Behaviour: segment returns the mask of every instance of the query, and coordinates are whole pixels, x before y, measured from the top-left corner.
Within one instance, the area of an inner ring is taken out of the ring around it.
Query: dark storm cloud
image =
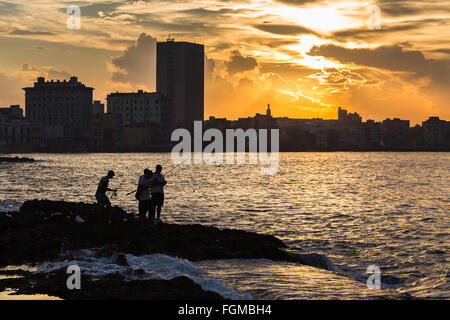
[[[432,61],[431,66],[431,80],[430,87],[444,87],[448,94],[449,93],[450,93],[448,89],[450,88],[450,60],[439,60],[435,61]]]
[[[276,1],[284,4],[291,5],[300,6],[309,4],[314,3],[321,2],[321,0],[276,0]]]
[[[104,2],[102,3],[96,3],[88,5],[82,6],[80,6],[81,11],[81,15],[87,17],[99,17],[98,12],[102,11],[105,15],[109,15],[114,14],[116,9],[124,3]],[[61,8],[60,11],[66,13],[67,8]]]
[[[69,72],[62,70],[60,70],[50,69],[47,74],[49,79],[61,80],[68,79],[72,76],[71,75]]]
[[[207,22],[199,21],[194,18],[182,18],[162,19],[158,16],[145,14],[133,14],[136,20],[133,24],[154,30],[166,32],[168,34],[179,33],[186,34],[203,33],[207,32],[209,36],[210,35],[217,35],[226,30],[227,28],[220,27],[216,26],[213,22]]]
[[[128,47],[134,44],[135,41],[133,40],[121,39],[117,39],[111,38],[113,39],[105,39],[105,41],[111,44],[116,45],[126,45]]]
[[[276,48],[284,46],[298,44],[298,40],[296,39],[288,39],[284,38],[282,39],[278,38],[276,39],[270,38],[272,39],[263,38],[265,39],[262,39],[257,43],[263,46],[266,46],[270,48]],[[251,43],[251,41],[248,42]]]
[[[156,64],[156,39],[144,33],[142,33],[137,40],[136,43],[130,46],[124,51],[123,55],[112,59],[112,64],[121,70],[112,74],[111,80],[118,82],[127,83],[134,85],[140,85],[145,86],[148,88],[154,88],[155,84]]]
[[[415,20],[411,20],[389,25],[383,24],[382,25],[381,29],[374,29],[372,30],[365,27],[361,28],[353,29],[341,30],[336,32],[332,34],[334,38],[342,41],[346,40],[357,39],[364,40],[376,38],[385,36],[392,33],[421,29],[427,26],[436,25],[444,25],[450,23],[450,19],[425,19],[419,21]]]
[[[385,14],[391,16],[395,16],[414,15],[418,14],[422,12],[422,7],[417,5],[417,2],[405,1],[378,1],[378,4],[383,15]]]
[[[16,4],[13,4],[8,2],[0,1],[0,15],[8,15],[17,13],[18,7]]]
[[[405,50],[404,47],[398,45],[378,47],[374,49],[360,48],[354,49],[350,49],[330,44],[312,47],[308,54],[314,56],[323,56],[329,58],[333,58],[343,63],[353,63],[360,65],[375,67],[395,71],[400,71],[413,72],[419,75],[426,75],[429,71],[430,66],[428,60],[426,60],[422,52],[413,50]]]
[[[273,73],[278,74],[285,79],[294,81],[300,78],[304,78],[308,76],[317,72],[317,69],[314,69],[296,64],[292,63],[269,63],[265,62],[260,64],[261,73]]]
[[[238,83],[238,87],[252,87],[253,85],[253,81],[247,78],[244,78],[240,79]]]
[[[228,49],[231,47],[231,44],[227,42],[220,42],[218,43],[212,47],[213,50],[220,51]]]
[[[450,49],[446,48],[442,48],[444,49],[436,49],[432,51],[434,52],[443,53],[450,54]]]
[[[417,28],[416,26],[412,25],[400,25],[396,26],[390,27],[385,27],[381,29],[373,29],[373,30],[365,28],[351,29],[344,30],[333,33],[334,37],[341,40],[354,38],[359,39],[365,39],[369,38],[378,37],[387,33],[394,33],[392,32],[411,30]]]
[[[8,33],[11,35],[16,35],[35,36],[52,36],[56,35],[52,32],[38,31],[32,31],[15,28],[13,30]]]
[[[206,33],[210,36],[223,34],[223,32],[234,30],[240,30],[238,26],[234,27],[232,23],[228,23],[226,27],[219,25],[217,22],[231,19],[238,14],[243,14],[254,11],[256,11],[248,8],[244,9],[237,9],[225,8],[214,10],[199,7],[191,9],[177,10],[175,15],[168,13],[149,14],[143,13],[132,13],[122,12],[134,16],[133,24],[168,34],[174,34],[190,36]]]
[[[256,29],[270,33],[282,35],[291,35],[310,34],[317,35],[317,33],[305,27],[300,26],[298,25],[276,24],[259,24],[254,26]]]
[[[268,37],[265,35],[257,36],[259,35],[253,35],[240,38],[241,43],[245,43],[250,44],[257,46],[264,46],[270,48],[269,50],[276,48],[278,48],[289,45],[294,45],[299,43],[299,40],[295,38],[285,37]],[[221,43],[220,46],[225,48],[229,48],[232,46],[228,43],[224,44]]]
[[[449,95],[448,90],[450,83],[450,60],[436,60],[426,59],[421,51],[405,49],[404,47],[399,45],[383,46],[372,49],[361,48],[351,49],[341,47],[334,45],[329,44],[318,47],[313,47],[308,54],[315,56],[321,56],[329,58],[333,58],[343,63],[352,63],[363,66],[372,67],[394,71],[400,71],[413,73],[417,77],[429,77],[430,81],[428,85],[421,89],[436,93]]]
[[[22,72],[33,72],[34,74],[37,72],[44,76],[45,76],[49,79],[60,80],[69,79],[72,75],[68,72],[64,70],[57,70],[53,68],[51,68],[47,71],[43,70],[43,69],[32,66],[25,62],[20,70]]]
[[[238,50],[232,52],[232,55],[230,60],[225,62],[226,69],[229,74],[233,74],[242,72],[254,69],[258,65],[256,59],[252,57],[243,57]]]
[[[40,71],[40,70],[34,67],[29,65],[30,64],[25,63],[24,65],[23,63],[21,70],[19,71],[26,71],[24,72],[31,71]]]
[[[394,17],[418,15],[428,13],[449,12],[450,7],[445,7],[444,3],[435,1],[433,2],[422,2],[407,0],[378,0],[377,3],[380,8],[382,15],[386,15]]]
[[[236,9],[224,8],[217,10],[212,10],[201,8],[197,8],[193,9],[181,10],[177,13],[190,15],[199,17],[200,18],[208,17],[208,18],[221,16],[228,15],[232,15],[237,14],[246,13],[250,11],[254,11],[255,10],[247,9]]]
[[[205,75],[205,76],[209,77],[210,76],[214,73],[215,69],[215,63],[214,59],[209,59],[205,54],[205,60],[204,64],[205,68],[204,67]]]

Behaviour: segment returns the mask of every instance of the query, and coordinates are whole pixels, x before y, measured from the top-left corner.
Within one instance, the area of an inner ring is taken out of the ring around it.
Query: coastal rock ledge
[[[264,258],[272,260],[297,261],[293,256],[282,250],[286,245],[276,237],[238,230],[222,229],[209,226],[172,224],[150,225],[139,220],[133,215],[116,206],[112,208],[108,217],[97,212],[94,204],[41,200],[32,200],[24,203],[18,212],[0,214],[0,266],[46,261],[58,258],[62,251],[103,247],[120,252],[136,255],[153,254],[159,253],[195,261],[211,259],[229,259],[244,258],[253,259]]]
[[[273,236],[237,230],[221,229],[209,226],[172,224],[151,225],[139,220],[136,216],[116,206],[111,208],[109,216],[98,213],[94,204],[41,200],[32,200],[24,203],[18,212],[0,213],[0,267],[28,264],[33,265],[47,261],[58,261],[65,253],[85,249],[103,250],[117,256],[117,264],[127,264],[125,254],[145,255],[158,253],[194,261],[213,259],[235,259],[239,258],[280,260],[302,262],[297,258],[282,249],[287,247],[282,241]],[[68,290],[63,286],[52,286],[51,283],[59,283],[68,277],[63,269],[46,274],[32,273],[21,270],[20,278],[0,279],[0,292],[6,288],[16,288],[18,294],[43,293],[57,296],[66,299],[94,298],[167,299],[222,299],[217,293],[206,291],[187,277],[181,277],[170,280],[146,280],[123,282],[120,273],[97,280],[83,275],[84,290],[80,293]],[[4,268],[0,274],[9,273]]]
[[[5,162],[21,163],[30,162],[35,162],[36,160],[32,158],[23,157],[19,157],[17,156],[15,157],[0,157],[0,163]]]

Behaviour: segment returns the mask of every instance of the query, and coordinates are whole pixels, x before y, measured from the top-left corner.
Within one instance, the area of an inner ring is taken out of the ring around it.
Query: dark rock
[[[3,162],[17,162],[21,163],[26,162],[35,162],[36,160],[32,158],[28,158],[24,157],[20,158],[16,156],[17,157],[0,157],[0,163]]]
[[[18,213],[0,213],[0,267],[10,265],[31,264],[60,259],[69,257],[82,249],[94,249],[96,256],[111,258],[114,263],[123,266],[129,266],[126,254],[141,255],[159,253],[195,261],[213,259],[257,259],[261,258],[294,262],[311,265],[333,271],[333,265],[325,256],[289,253],[285,251],[286,245],[276,237],[238,230],[224,229],[209,226],[193,225],[164,224],[156,226],[135,219],[134,215],[126,212],[118,207],[114,207],[108,212],[98,211],[94,204],[41,200],[33,200],[24,202]],[[19,294],[42,293],[69,299],[220,299],[220,295],[204,291],[189,278],[182,277],[171,280],[145,280],[123,281],[123,275],[115,274],[96,279],[82,275],[82,290],[68,290],[66,286],[67,275],[63,269],[47,274],[29,274],[20,279],[0,279],[0,292],[6,288],[19,288]],[[129,269],[125,272],[131,272],[137,276],[144,276],[146,271]]]
[[[114,257],[114,263],[121,266],[129,266],[129,264],[126,255],[122,253],[117,253]]]
[[[25,201],[19,212],[11,213],[9,218],[2,217],[0,213],[0,229],[4,229],[0,236],[0,265],[39,262],[58,258],[61,252],[103,247],[114,252],[130,253],[136,255],[160,253],[196,261],[210,259],[227,259],[246,258],[253,259],[264,258],[274,260],[296,261],[298,259],[282,250],[285,246],[281,240],[269,235],[264,235],[238,230],[221,229],[199,225],[188,225],[166,224],[155,226],[138,221],[130,214],[118,207],[110,208],[116,217],[101,212],[97,212],[94,204],[41,200]],[[115,256],[116,262],[127,265],[126,256]],[[84,223],[79,223],[74,220],[77,215],[83,219]]]
[[[141,269],[135,269],[137,270],[132,270],[132,274],[136,276],[142,276],[146,274],[145,270]]]
[[[0,279],[0,291],[10,288],[17,290],[16,294],[44,294],[65,299],[74,299],[78,300],[85,299],[90,300],[115,299],[126,300],[130,299],[137,300],[191,300],[195,299],[210,300],[219,300],[224,299],[219,294],[209,291],[204,290],[190,279],[186,277],[178,277],[171,280],[143,280],[123,281],[123,276],[119,274],[111,274],[101,278],[95,279],[85,275],[81,274],[81,289],[68,290],[66,283],[68,276],[65,269],[60,269],[49,273],[34,273],[21,271],[20,275],[25,277]]]

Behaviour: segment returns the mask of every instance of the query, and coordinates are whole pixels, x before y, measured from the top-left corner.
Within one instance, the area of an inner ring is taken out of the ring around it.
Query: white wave
[[[340,271],[334,264],[331,259],[329,259],[326,255],[320,254],[295,254],[295,256],[298,260],[300,263],[314,267],[327,270],[330,271]]]
[[[23,203],[18,201],[12,200],[0,200],[0,212],[11,212],[18,211],[22,204]]]
[[[75,252],[68,252],[62,256],[71,257],[63,261],[51,262],[46,262],[37,266],[37,273],[46,273],[50,272],[73,265],[78,265],[83,274],[93,277],[100,277],[115,273],[119,273],[123,275],[126,281],[136,280],[157,279],[170,280],[182,276],[187,276],[204,289],[215,292],[226,298],[235,300],[250,299],[250,295],[243,295],[236,293],[231,289],[218,280],[208,277],[207,273],[199,267],[187,260],[169,256],[162,254],[157,254],[137,256],[126,254],[126,256],[129,266],[117,265],[115,256],[103,257],[94,250],[82,250]]]

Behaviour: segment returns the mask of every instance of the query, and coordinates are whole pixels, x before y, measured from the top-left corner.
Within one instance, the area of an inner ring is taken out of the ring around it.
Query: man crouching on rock
[[[151,184],[151,179],[153,175],[152,171],[148,169],[144,169],[144,175],[139,177],[138,186],[136,197],[139,201],[139,216],[141,220],[146,221],[151,220],[149,219],[155,220],[155,209],[152,200],[150,192]],[[146,216],[147,212],[149,213],[148,220]]]
[[[117,192],[117,190],[108,188],[109,180],[112,179],[115,175],[114,170],[109,170],[107,176],[106,176],[102,178],[101,179],[98,185],[97,191],[95,195],[96,199],[97,199],[99,211],[104,209],[105,207],[106,209],[106,214],[109,215],[109,210],[111,207],[111,203],[106,195],[106,192],[109,191]]]

